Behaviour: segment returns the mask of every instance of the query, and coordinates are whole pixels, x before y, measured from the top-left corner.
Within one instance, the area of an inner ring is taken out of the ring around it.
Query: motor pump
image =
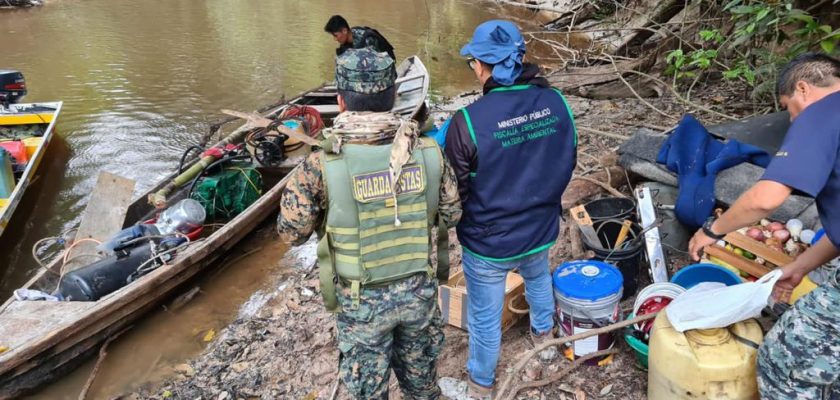
[[[287,154],[303,147],[303,143],[294,139],[291,139],[286,135],[282,133],[277,128],[281,126],[285,129],[292,130],[304,135],[309,135],[306,122],[303,118],[295,117],[280,119],[276,121],[263,130],[256,131],[250,135],[246,140],[253,153],[254,157],[262,166],[269,167],[279,167],[287,157]]]

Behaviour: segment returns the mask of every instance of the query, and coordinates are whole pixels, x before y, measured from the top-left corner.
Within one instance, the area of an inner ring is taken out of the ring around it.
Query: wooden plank
[[[107,240],[122,229],[126,214],[134,193],[135,181],[102,171],[99,176],[95,187],[84,213],[72,248],[68,250],[67,261],[63,268],[66,272],[88,265],[91,261],[91,257],[86,256],[97,254],[95,241],[102,242]]]
[[[734,246],[745,250],[756,255],[777,266],[783,266],[793,262],[793,258],[785,254],[773,249],[762,243],[737,232],[733,232],[726,235],[724,240]]]
[[[755,277],[759,278],[772,270],[770,268],[746,259],[717,245],[706,246],[704,250],[708,256],[717,258],[730,265]]]
[[[3,322],[0,326],[0,346],[6,347],[11,351],[22,347],[30,341],[46,335],[55,330],[63,327],[74,322],[89,309],[95,305],[91,302],[58,302],[36,301],[12,302],[3,314]]]

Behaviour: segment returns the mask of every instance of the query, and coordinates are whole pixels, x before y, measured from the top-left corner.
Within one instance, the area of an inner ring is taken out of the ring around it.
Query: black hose
[[[178,172],[179,174],[183,173],[183,168],[188,156],[192,150],[197,150],[200,152],[204,150],[204,148],[198,145],[193,145],[186,149],[186,150],[183,154],[180,160],[178,168]]]
[[[190,185],[189,191],[187,195],[188,198],[191,198],[194,189],[199,179],[203,177],[204,173],[214,167],[224,163],[236,160],[243,160],[247,159],[253,162],[253,157],[249,154],[245,154],[243,155],[238,155],[225,157],[220,159],[216,161],[204,168],[202,170],[193,180]]]

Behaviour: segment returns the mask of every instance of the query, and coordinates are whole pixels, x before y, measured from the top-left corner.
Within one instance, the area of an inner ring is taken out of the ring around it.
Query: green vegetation
[[[697,34],[697,41],[693,47],[682,46],[666,54],[666,75],[673,76],[675,85],[691,81],[691,88],[704,74],[719,73],[725,80],[741,82],[749,87],[753,98],[766,101],[772,99],[776,75],[780,66],[792,58],[807,51],[820,51],[836,55],[840,49],[840,30],[822,22],[820,17],[802,9],[796,8],[793,0],[762,1],[752,0],[732,0],[724,5],[720,13],[724,20],[723,24],[704,26]]]

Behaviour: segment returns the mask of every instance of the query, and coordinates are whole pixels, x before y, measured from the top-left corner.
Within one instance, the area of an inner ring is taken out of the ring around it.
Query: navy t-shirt
[[[762,179],[777,182],[815,198],[821,221],[828,237],[835,246],[840,248],[840,92],[828,96],[808,107],[799,114],[790,127],[779,151],[768,166]]]

